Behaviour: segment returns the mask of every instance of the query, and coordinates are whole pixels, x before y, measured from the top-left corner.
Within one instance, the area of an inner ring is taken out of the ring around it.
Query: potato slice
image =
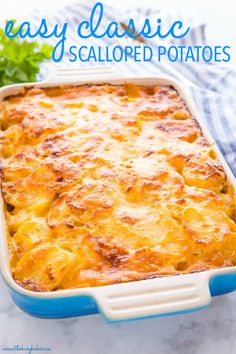
[[[31,218],[20,226],[17,231],[14,235],[13,238],[20,251],[21,255],[21,256],[26,252],[28,252],[35,244],[35,243],[46,239],[51,237],[52,233],[45,220],[44,218]]]
[[[57,246],[49,244],[44,244],[46,245],[41,245],[26,253],[17,264],[14,274],[14,278],[18,283],[24,287],[29,290],[38,291],[50,291],[54,289],[58,286],[69,269],[72,263],[73,258],[73,254]]]

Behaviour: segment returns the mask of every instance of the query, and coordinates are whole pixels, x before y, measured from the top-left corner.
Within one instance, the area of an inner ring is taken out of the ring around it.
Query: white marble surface
[[[215,298],[210,307],[205,310],[189,314],[156,318],[146,320],[116,324],[108,324],[98,315],[70,319],[56,320],[44,320],[30,317],[17,308],[8,295],[5,285],[0,281],[1,294],[0,299],[0,352],[7,346],[22,345],[37,345],[51,347],[51,354],[236,354],[236,292]],[[35,354],[44,352],[31,352]]]

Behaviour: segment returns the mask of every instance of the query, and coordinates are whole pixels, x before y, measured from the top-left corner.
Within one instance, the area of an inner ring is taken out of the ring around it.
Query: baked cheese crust
[[[2,190],[7,226],[11,270],[15,281],[24,288],[35,291],[52,291],[60,289],[88,287],[201,271],[209,269],[236,265],[236,244],[235,199],[233,191],[211,146],[204,137],[197,123],[191,116],[182,98],[171,86],[141,86],[128,83],[123,85],[99,85],[69,86],[42,89],[32,88],[17,96],[13,96],[4,100],[0,109],[1,121],[1,156]]]

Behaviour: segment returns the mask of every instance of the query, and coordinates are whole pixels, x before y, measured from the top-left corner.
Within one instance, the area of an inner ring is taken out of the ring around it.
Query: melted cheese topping
[[[2,145],[2,188],[8,231],[10,262],[15,281],[25,288],[36,291],[50,291],[60,289],[95,286],[205,270],[211,268],[231,266],[236,265],[236,226],[234,218],[235,203],[232,190],[226,179],[225,173],[210,145],[203,136],[199,127],[188,111],[182,99],[173,88],[164,86],[149,87],[127,84],[117,86],[101,85],[39,89],[30,89],[23,94],[5,99],[1,107]]]

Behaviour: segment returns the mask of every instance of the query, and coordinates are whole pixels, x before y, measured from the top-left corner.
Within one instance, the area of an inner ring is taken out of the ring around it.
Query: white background
[[[113,6],[116,8],[130,6],[151,6],[157,8],[180,13],[187,16],[193,16],[207,23],[207,35],[209,40],[217,45],[231,45],[235,54],[234,56],[236,64],[236,43],[235,39],[236,31],[236,4],[235,0],[155,0],[103,0],[102,2]],[[7,18],[17,18],[29,11],[37,8],[52,9],[56,9],[71,2],[76,2],[76,0],[0,0],[0,22]],[[87,4],[91,0],[85,0]]]

